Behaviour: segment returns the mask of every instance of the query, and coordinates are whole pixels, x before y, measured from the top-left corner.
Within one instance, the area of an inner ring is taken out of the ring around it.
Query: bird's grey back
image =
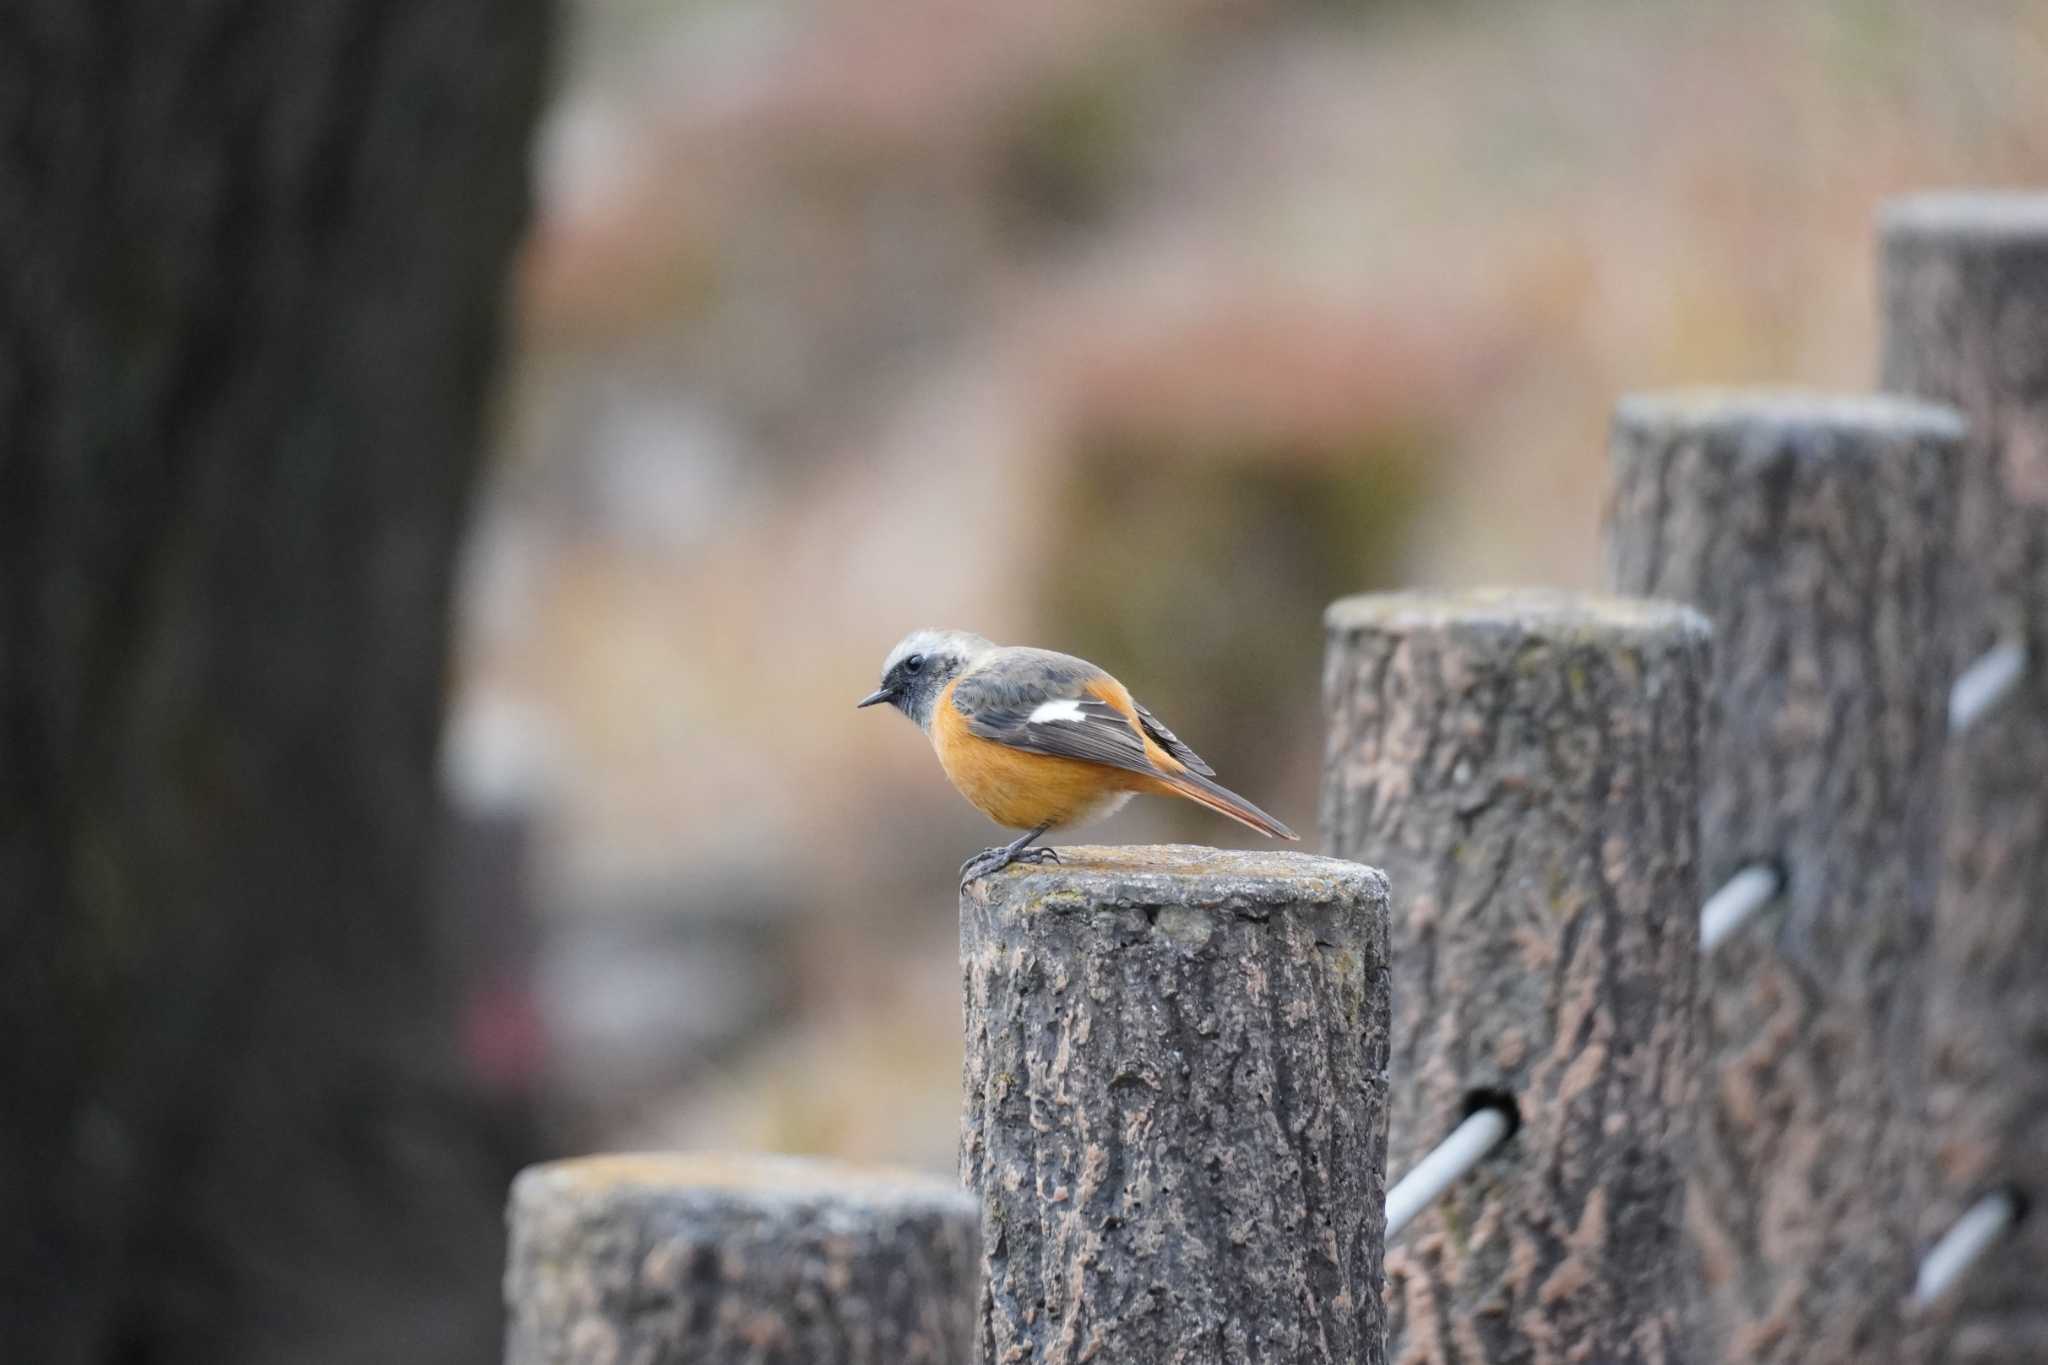
[[[1026,726],[1040,703],[1065,698],[1083,699],[1089,682],[1110,677],[1102,668],[1075,656],[1033,647],[1004,647],[993,650],[961,675],[954,687],[952,704],[986,737],[1017,741],[1004,732]],[[1139,726],[1173,757],[1202,776],[1214,776],[1214,769],[1141,703],[1134,701]],[[1101,709],[1092,719],[1122,723],[1121,713],[1106,703],[1090,702]]]
[[[997,647],[974,664],[960,678],[954,690],[954,704],[969,717],[985,710],[1029,711],[1042,701],[1083,695],[1086,683],[1106,676],[1103,670],[1083,659],[1056,651],[1024,646]]]

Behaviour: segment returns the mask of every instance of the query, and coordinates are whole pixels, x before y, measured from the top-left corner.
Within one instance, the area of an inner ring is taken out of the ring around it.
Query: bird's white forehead
[[[885,660],[882,671],[885,675],[904,659],[913,653],[956,656],[970,661],[994,649],[992,642],[974,633],[955,630],[919,629],[905,636],[890,652]]]

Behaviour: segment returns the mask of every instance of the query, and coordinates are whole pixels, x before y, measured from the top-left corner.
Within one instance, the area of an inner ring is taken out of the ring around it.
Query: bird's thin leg
[[[1057,852],[1050,848],[1028,848],[1034,841],[1043,836],[1053,825],[1049,820],[1002,847],[983,850],[962,865],[960,883],[963,888],[971,880],[998,871],[1014,862],[1039,863],[1060,861]]]
[[[1052,822],[1048,821],[1020,837],[1001,851],[1008,855],[1008,862],[1038,864],[1061,862],[1057,851],[1050,847],[1029,847],[1052,828]]]

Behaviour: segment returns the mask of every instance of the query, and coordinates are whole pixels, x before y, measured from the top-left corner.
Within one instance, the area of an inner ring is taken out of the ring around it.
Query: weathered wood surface
[[[1889,389],[1955,404],[1972,424],[1960,470],[1957,550],[1945,634],[1957,672],[2001,638],[2024,643],[2031,661],[2016,690],[1950,745],[1945,784],[1945,844],[1932,959],[1928,1094],[1935,1182],[1920,1229],[1925,1246],[1988,1187],[2012,1183],[2039,1207],[2048,1199],[2048,893],[2048,195],[1953,195],[1904,200],[1888,206],[1882,220],[1882,382]],[[1969,1365],[2048,1361],[2048,1217],[2034,1216],[1936,1308],[1928,1335],[1935,1359]]]
[[[794,1157],[620,1154],[531,1167],[514,1182],[510,1210],[512,1242],[506,1280],[509,1365],[969,1365],[979,1269],[976,1202],[944,1180]]]
[[[1685,1263],[1680,1222],[1698,1058],[1694,1026],[1697,769],[1710,629],[1694,612],[1663,604],[1530,592],[1355,597],[1334,604],[1327,613],[1325,838],[1333,852],[1385,864],[1394,892],[1395,1037],[1391,1169],[1404,1174],[1484,1096],[1512,1096],[1522,1125],[1508,1143],[1418,1219],[1387,1255],[1392,1359],[1403,1362],[1681,1362],[1697,1359],[1694,1271]]]
[[[1085,1361],[1165,1365],[1377,1365],[1385,1359],[1381,1296],[1388,1027],[1385,878],[1368,867],[1292,853],[1238,853],[1174,846],[1063,849],[1060,866],[1015,867],[967,885],[960,900],[967,1050],[962,1165],[965,1182],[981,1194],[986,1272],[977,1332],[982,1365],[1076,1365]]]
[[[1709,889],[1758,860],[1777,864],[1787,881],[1780,902],[1729,938],[1703,969],[1709,1076],[1687,1222],[1701,1254],[1719,1360],[1813,1364],[1904,1360],[1901,1307],[1912,1280],[1925,1169],[1921,1037],[1937,857],[1936,808],[1948,674],[1941,610],[1962,425],[1951,411],[1899,400],[1707,391],[1625,399],[1614,416],[1610,559],[1616,588],[1696,603],[1715,625],[1715,643],[1702,809],[1702,866]]]

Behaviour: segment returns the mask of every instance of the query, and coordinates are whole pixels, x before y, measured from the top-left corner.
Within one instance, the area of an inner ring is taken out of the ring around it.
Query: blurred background
[[[953,869],[998,833],[949,790],[922,736],[892,712],[854,712],[890,645],[912,626],[955,626],[1083,654],[1112,669],[1239,788],[1303,831],[1314,831],[1322,606],[1337,594],[1393,584],[1597,583],[1608,408],[1621,391],[1694,381],[1868,386],[1874,363],[1872,216],[1881,197],[1909,189],[2041,182],[2048,164],[2048,9],[2024,3],[1449,4],[1226,0],[575,0],[537,150],[540,205],[516,278],[518,343],[464,567],[447,777],[460,801],[512,834],[502,891],[473,902],[483,980],[469,1026],[473,1061],[535,1096],[547,1150],[661,1146],[777,1148],[952,1168],[959,1075]],[[1240,843],[1257,837],[1191,807],[1147,802],[1084,839]]]
[[[1000,834],[949,789],[922,735],[892,712],[854,711],[898,637],[929,624],[1080,653],[1111,669],[1245,794],[1304,832],[1316,829],[1322,607],[1337,595],[1396,584],[1597,584],[1607,413],[1621,392],[1687,382],[1867,387],[1874,363],[1873,212],[1897,191],[2048,181],[2048,8],[2028,0],[1422,2],[1416,0],[439,0],[93,6],[21,0],[0,10],[0,1359],[90,1365],[309,1365],[498,1359],[503,1192],[523,1163],[596,1148],[743,1147],[952,1169],[960,1079],[954,870]],[[1187,804],[1144,802],[1084,838],[1241,844],[1255,836]]]

